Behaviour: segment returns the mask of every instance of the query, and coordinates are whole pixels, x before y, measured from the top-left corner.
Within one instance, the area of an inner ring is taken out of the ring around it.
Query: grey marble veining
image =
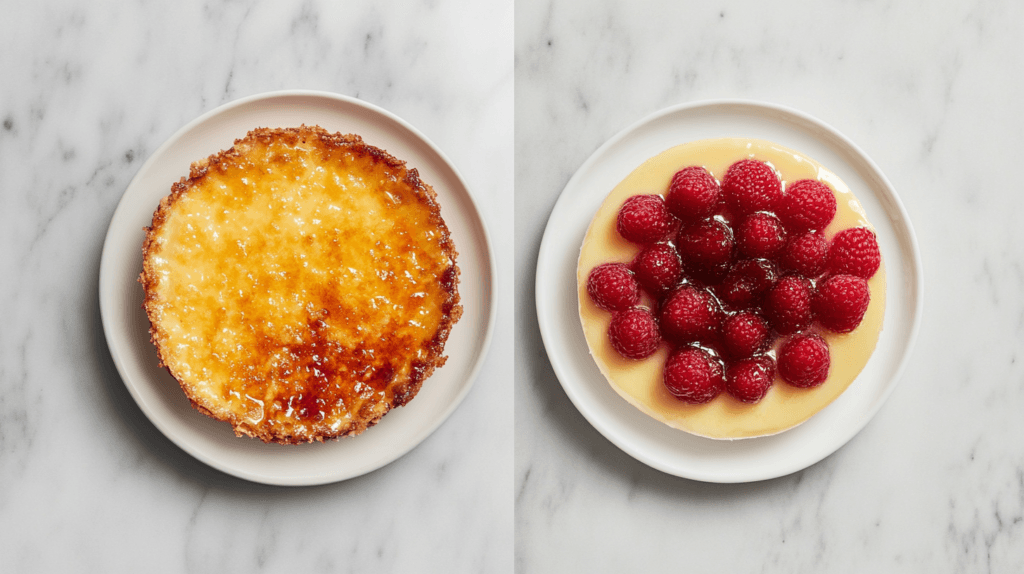
[[[368,2],[239,3],[213,2],[101,4],[66,0],[48,3],[9,3],[0,22],[0,457],[0,572],[183,572],[506,572],[512,569],[512,333],[512,226],[506,216],[512,209],[512,4],[440,0],[389,7]],[[387,109],[416,126],[451,158],[477,195],[499,260],[498,323],[491,351],[474,388],[448,421],[418,447],[386,468],[346,482],[312,488],[276,488],[249,483],[214,471],[174,446],[143,416],[117,375],[105,343],[99,317],[97,283],[102,241],[117,201],[140,166],[176,129],[216,106],[254,93],[293,88],[318,89],[354,96]]]
[[[1023,7],[1010,1],[936,5],[923,2],[730,3],[521,2],[516,5],[516,480],[516,570],[522,572],[704,571],[709,572],[1019,572],[1024,563],[1024,229],[1019,155],[1024,147],[1024,117],[1018,105],[1024,93]],[[900,385],[870,424],[839,452],[800,473],[761,483],[738,485],[701,484],[663,474],[632,459],[601,436],[573,407],[554,376],[538,332],[533,281],[541,235],[558,194],[581,163],[609,137],[654,111],[678,103],[717,98],[748,98],[792,106],[832,124],[866,151],[891,180],[912,219],[921,247],[925,276],[925,310],[920,337]]]
[[[801,3],[517,2],[513,66],[512,3],[406,2],[398,12],[374,3],[124,3],[116,7],[66,0],[47,4],[10,4],[0,28],[0,571],[151,571],[508,572],[513,564],[513,501],[515,505],[515,567],[520,572],[632,571],[877,572],[1018,572],[1024,563],[1024,232],[1018,155],[1024,149],[1022,7],[1010,1],[968,4],[855,2]],[[372,474],[334,485],[292,489],[254,485],[214,471],[173,446],[139,411],[113,368],[100,327],[97,294],[99,252],[113,209],[134,173],[169,135],[199,114],[238,97],[283,88],[322,89],[355,96],[388,109],[414,124],[451,157],[480,198],[499,260],[499,327],[478,384],[448,422],[410,454]],[[796,107],[832,124],[863,148],[890,178],[912,217],[924,256],[926,308],[920,339],[901,385],[867,428],[836,454],[800,473],[763,483],[725,486],[691,482],[654,471],[618,450],[589,425],[567,399],[546,360],[533,308],[533,270],[546,217],[571,174],[604,141],[637,119],[674,103],[721,97],[760,99]],[[512,434],[512,346],[515,350],[515,441]]]

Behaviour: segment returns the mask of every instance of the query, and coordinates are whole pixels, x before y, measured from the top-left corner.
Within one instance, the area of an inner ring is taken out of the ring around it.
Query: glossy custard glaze
[[[672,148],[650,159],[635,170],[613,189],[594,216],[582,246],[577,271],[579,310],[582,326],[591,354],[602,373],[619,395],[648,415],[673,427],[701,436],[723,439],[746,438],[776,434],[802,423],[833,401],[855,380],[867,363],[877,343],[881,331],[885,305],[885,263],[869,281],[870,303],[861,324],[849,334],[835,334],[815,324],[809,329],[824,336],[831,350],[832,364],[827,380],[819,387],[808,389],[793,388],[777,377],[764,399],[755,404],[744,403],[723,392],[708,404],[694,405],[678,400],[663,386],[662,375],[671,347],[663,341],[655,354],[643,360],[624,359],[611,346],[607,334],[612,314],[597,307],[586,293],[587,276],[594,267],[607,262],[630,263],[642,247],[621,238],[615,228],[618,211],[626,199],[637,194],[666,194],[673,175],[682,168],[693,165],[704,166],[719,182],[730,165],[742,159],[755,159],[768,163],[781,175],[784,186],[802,179],[815,179],[828,185],[836,193],[837,215],[823,232],[829,241],[838,231],[853,227],[871,227],[863,209],[849,188],[833,173],[804,155],[770,142],[736,138],[694,141]],[[654,301],[644,292],[642,304],[652,308]],[[771,354],[786,338],[780,338]]]
[[[426,377],[444,362],[443,348],[451,327],[459,316],[455,251],[431,189],[404,163],[350,135],[344,136],[305,126],[293,130],[255,130],[228,150],[192,166],[190,177],[176,184],[157,210],[147,238],[142,278],[153,339],[162,361],[199,410],[231,423],[237,433],[285,444],[360,433],[391,409],[411,400]]]

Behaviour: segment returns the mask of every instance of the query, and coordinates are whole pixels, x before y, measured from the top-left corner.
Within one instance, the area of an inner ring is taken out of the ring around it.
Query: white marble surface
[[[733,3],[623,2],[519,2],[516,7],[516,400],[515,422],[516,570],[520,572],[1020,572],[1024,565],[1024,325],[1024,208],[1019,157],[1024,145],[1024,74],[1024,7],[1006,0],[967,5],[914,2]],[[559,192],[582,162],[607,139],[647,114],[676,103],[717,98],[750,98],[794,107],[832,124],[866,151],[894,184],[911,217],[921,244],[925,276],[925,311],[920,337],[902,382],[874,420],[846,446],[817,465],[787,477],[745,485],[704,484],[666,475],[639,463],[605,440],[573,407],[552,372],[537,330],[533,278],[542,231]]]
[[[60,0],[46,3],[7,3],[0,21],[0,397],[0,572],[509,572],[513,562],[512,266],[513,86],[513,8],[511,2],[436,1],[382,5],[370,2],[241,3],[237,2],[105,3]],[[254,93],[295,88],[326,90],[360,98],[401,116],[433,140],[456,164],[480,200],[498,258],[498,326],[488,358],[473,390],[448,421],[412,452],[380,470],[346,482],[311,488],[276,488],[248,483],[213,470],[176,448],[143,416],[118,377],[104,341],[97,301],[98,266],[104,233],[121,194],[144,160],[179,127],[220,104]]]

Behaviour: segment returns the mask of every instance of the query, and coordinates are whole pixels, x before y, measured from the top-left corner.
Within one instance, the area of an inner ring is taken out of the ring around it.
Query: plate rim
[[[357,98],[327,91],[303,89],[287,89],[257,93],[227,102],[209,110],[183,125],[164,141],[145,161],[126,186],[113,212],[104,237],[99,266],[98,297],[105,342],[121,381],[147,419],[168,439],[191,456],[209,466],[227,474],[253,482],[281,486],[306,486],[326,484],[352,479],[377,470],[401,458],[418,446],[438,429],[463,401],[475,384],[489,354],[497,320],[497,292],[498,270],[490,230],[476,194],[455,164],[433,141],[407,121],[384,108]],[[217,116],[256,102],[290,97],[310,97],[358,107],[394,122],[428,147],[449,170],[465,191],[482,234],[482,247],[488,261],[489,279],[485,281],[486,327],[479,350],[460,390],[438,416],[402,448],[354,473],[318,473],[299,476],[275,476],[256,473],[234,467],[193,448],[191,444],[172,430],[164,420],[155,414],[126,374],[121,350],[111,341],[114,319],[112,305],[105,302],[105,296],[115,278],[110,275],[117,269],[112,259],[114,224],[127,208],[126,197],[141,175],[147,173],[166,151],[193,130]]]
[[[723,98],[680,103],[657,110],[628,125],[603,143],[580,165],[562,189],[545,226],[539,250],[534,284],[537,318],[542,340],[556,378],[575,407],[595,429],[622,451],[644,464],[671,475],[711,483],[746,483],[781,477],[803,470],[828,457],[850,441],[872,420],[901,381],[917,341],[924,309],[924,275],[919,243],[911,221],[904,205],[892,184],[876,163],[855,143],[832,126],[804,112],[784,105],[749,99]],[[879,181],[888,200],[898,213],[900,223],[905,227],[911,261],[908,283],[912,283],[915,303],[911,311],[912,319],[906,338],[906,347],[887,385],[876,402],[857,423],[836,438],[831,445],[776,472],[749,472],[742,476],[716,474],[712,472],[682,471],[636,449],[612,428],[612,424],[602,419],[588,407],[572,385],[564,382],[569,375],[560,361],[553,356],[551,339],[557,336],[553,322],[545,319],[550,316],[548,302],[541,297],[549,278],[544,263],[560,251],[550,238],[555,215],[563,204],[569,201],[566,191],[575,187],[580,179],[615,146],[634,132],[666,116],[712,108],[731,109],[765,115],[776,124],[780,115],[805,132],[812,128],[833,138],[838,145],[864,164]]]

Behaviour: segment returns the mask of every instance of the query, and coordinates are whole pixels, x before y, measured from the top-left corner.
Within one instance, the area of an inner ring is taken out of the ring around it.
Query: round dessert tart
[[[582,245],[577,269],[579,312],[584,334],[595,362],[616,392],[644,413],[675,428],[713,439],[751,438],[779,433],[806,421],[842,394],[864,369],[879,339],[885,308],[885,274],[875,233],[855,195],[834,173],[800,153],[767,141],[733,138],[691,142],[669,149],[643,163],[612,190],[593,218]]]
[[[401,161],[351,135],[330,134],[319,126],[283,129],[255,129],[229,149],[192,164],[189,176],[174,185],[156,210],[143,247],[144,308],[151,323],[150,334],[161,361],[198,411],[231,424],[236,434],[284,444],[317,441],[362,433],[393,408],[410,402],[433,371],[445,363],[444,348],[449,332],[460,316],[456,254],[433,189]]]

